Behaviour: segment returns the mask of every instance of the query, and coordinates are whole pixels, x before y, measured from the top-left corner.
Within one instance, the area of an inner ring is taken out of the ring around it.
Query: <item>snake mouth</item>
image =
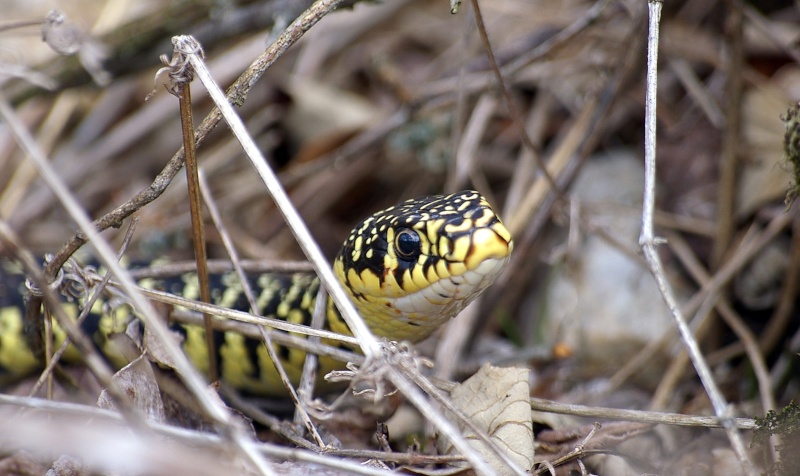
[[[506,252],[505,256],[485,258],[472,269],[468,269],[461,273],[443,277],[430,283],[428,286],[385,302],[385,311],[389,311],[389,319],[384,320],[391,329],[392,340],[405,340],[416,342],[422,340],[459,313],[493,283],[505,268],[510,258],[510,254]]]
[[[462,261],[450,262],[447,266],[431,267],[431,270],[438,269],[435,279],[430,275],[428,285],[392,299],[390,304],[395,322],[404,323],[409,335],[400,338],[412,341],[418,341],[459,313],[473,301],[501,275],[509,261],[513,246],[513,242],[504,226],[498,221],[490,226],[473,230],[470,249]],[[402,332],[398,325],[394,332]],[[424,333],[424,328],[432,330]]]

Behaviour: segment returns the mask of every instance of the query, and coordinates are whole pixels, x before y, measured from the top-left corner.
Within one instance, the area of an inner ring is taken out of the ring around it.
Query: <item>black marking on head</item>
[[[396,280],[401,286],[406,272],[418,264],[422,246],[418,254],[412,240],[405,241],[408,236],[402,236],[405,230],[414,229],[419,235],[421,245],[423,239],[430,242],[430,251],[423,263],[423,271],[426,276],[431,266],[435,266],[440,259],[445,259],[439,254],[438,245],[440,237],[453,241],[466,234],[472,234],[472,229],[456,233],[448,232],[446,228],[457,227],[467,220],[482,216],[485,205],[476,191],[464,191],[448,195],[431,196],[408,200],[398,205],[378,212],[365,220],[354,228],[357,232],[349,236],[337,258],[344,266],[345,274],[352,270],[359,274],[368,269],[376,276],[381,284],[387,271],[384,266],[389,247],[387,239],[389,227],[394,230],[394,243],[391,244],[398,259],[393,274]],[[439,230],[439,236],[427,236],[425,223],[434,220],[445,220]],[[356,253],[356,244],[360,241],[361,249]]]

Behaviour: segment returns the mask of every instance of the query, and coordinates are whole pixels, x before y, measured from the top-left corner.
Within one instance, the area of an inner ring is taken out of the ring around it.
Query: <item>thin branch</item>
[[[716,273],[711,280],[703,284],[702,288],[695,293],[693,297],[682,306],[681,311],[683,315],[694,314],[709,295],[717,293],[770,242],[790,224],[793,218],[792,214],[780,214],[773,218],[764,230],[759,233],[755,225],[745,234],[735,252]],[[609,379],[607,392],[617,388],[625,381],[646,365],[647,361],[660,349],[664,347],[673,337],[674,329],[669,329],[659,338],[648,343],[635,357],[631,359]]]
[[[750,330],[734,310],[726,299],[713,296],[715,300],[715,305],[722,318],[735,333],[744,346],[754,371],[759,388],[759,394],[764,412],[776,409],[776,403],[770,387],[769,373],[765,360],[756,338]],[[702,285],[711,279],[709,273],[705,270],[697,257],[692,252],[688,244],[678,236],[670,236],[671,247],[695,280]]]
[[[192,230],[192,241],[201,301],[208,303],[211,302],[204,221],[200,187],[198,175],[198,168],[193,121],[191,91],[192,70],[185,65],[176,51],[171,62],[166,62],[166,57],[162,55],[162,60],[170,69],[170,77],[174,83],[170,91],[179,98],[182,137],[185,156],[185,163]],[[220,375],[217,360],[217,352],[211,322],[213,318],[210,314],[204,314],[205,339],[207,349],[208,373],[211,381],[217,381]],[[196,53],[203,54],[202,49]]]
[[[246,260],[239,260],[239,266],[244,272],[253,273],[305,273],[314,271],[312,265],[306,261]],[[133,269],[129,270],[130,275],[136,280],[147,278],[159,278],[179,276],[188,272],[194,271],[196,264],[192,261],[178,261],[169,263],[151,265],[147,267]],[[229,260],[213,259],[208,261],[209,273],[218,274],[237,270],[236,266]]]
[[[318,367],[319,360],[317,354],[313,353],[307,352],[305,357],[301,379],[298,385],[298,393],[302,402],[308,402],[312,398],[314,391],[314,386],[317,379]],[[323,329],[328,313],[328,295],[324,287],[320,285],[316,298],[311,320],[311,328],[316,329]],[[299,414],[306,411],[298,407],[295,413],[294,421],[299,422],[303,417]],[[309,344],[320,345],[320,339],[313,336],[309,338]]]
[[[669,425],[714,428],[721,428],[722,424],[719,418],[714,417],[689,415],[673,413],[586,406],[582,405],[568,404],[536,398],[531,398],[531,406],[533,410],[592,418],[617,420]],[[735,422],[738,428],[748,430],[756,428],[755,420],[746,418],[736,418]]]
[[[743,24],[742,5],[737,1],[731,0],[725,3],[728,11],[725,20],[725,44],[728,45],[725,72],[726,78],[725,93],[726,97],[724,111],[725,122],[722,132],[722,141],[719,164],[719,178],[717,188],[717,207],[716,216],[717,224],[711,257],[711,269],[717,269],[728,250],[735,228],[735,206],[737,186],[737,172],[739,168],[739,155],[741,147],[741,126],[743,51]]]
[[[260,327],[263,341],[269,356],[272,361],[279,376],[296,408],[296,413],[316,443],[320,448],[324,448],[328,446],[323,439],[310,417],[301,404],[299,396],[283,366],[270,335],[264,327]]]
[[[656,246],[664,240],[655,238],[653,227],[656,175],[656,105],[659,26],[662,4],[660,0],[648,0],[649,16],[645,110],[645,177],[642,220],[642,230],[639,241],[651,272],[655,279],[698,374],[709,397],[717,417],[721,419],[734,451],[746,474],[756,474],[741,437],[730,414],[728,405],[718,388],[697,344],[679,308],[669,283],[666,278]]]
[[[279,344],[322,356],[330,357],[341,362],[352,362],[357,365],[361,365],[365,362],[363,355],[348,351],[303,337],[293,334],[297,333],[305,336],[314,337],[316,333],[326,333],[335,337],[335,340],[342,340],[348,338],[355,343],[355,338],[297,324],[289,324],[294,327],[291,334],[285,331],[279,332],[269,329],[272,339]],[[272,323],[285,322],[278,320],[269,323],[265,318],[260,320],[248,314],[241,314],[225,316],[214,314],[223,319],[214,320],[213,325],[214,330],[233,331],[249,338],[260,339],[261,334],[257,327],[270,327]],[[188,324],[198,326],[202,325],[202,313],[176,310],[170,316],[175,323]],[[257,322],[239,322],[235,319],[242,316],[247,316]],[[195,301],[186,301],[189,306],[203,305]],[[216,311],[217,307],[208,309]]]
[[[207,182],[205,176],[203,169],[198,169],[198,181],[199,189],[210,215],[211,219],[219,233],[224,247],[230,258],[234,269],[240,282],[252,314],[257,316],[259,313],[256,297],[251,287],[244,269],[230,234],[224,224],[221,214]],[[206,263],[206,269],[208,269],[208,263]]]
[[[223,319],[232,319],[240,322],[270,327],[279,330],[307,335],[314,335],[326,339],[340,341],[349,345],[357,345],[358,341],[353,337],[339,334],[329,331],[291,323],[283,319],[272,318],[263,316],[255,316],[248,313],[188,299],[183,297],[160,291],[137,287],[135,291],[149,299],[178,307],[183,307],[199,313],[210,313]],[[214,322],[215,329],[219,323]]]

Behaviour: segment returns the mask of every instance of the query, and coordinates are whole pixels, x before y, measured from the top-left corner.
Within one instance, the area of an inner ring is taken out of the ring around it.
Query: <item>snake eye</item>
[[[421,253],[421,243],[419,235],[413,230],[406,228],[401,228],[395,236],[395,251],[397,256],[402,259],[408,261],[416,259]]]

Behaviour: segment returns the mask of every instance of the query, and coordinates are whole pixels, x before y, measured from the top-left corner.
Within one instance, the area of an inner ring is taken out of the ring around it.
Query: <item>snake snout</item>
[[[476,269],[480,264],[489,259],[502,260],[509,257],[513,247],[513,242],[502,224],[498,222],[491,227],[477,229],[472,234],[472,244],[470,251],[465,260],[468,269]]]

